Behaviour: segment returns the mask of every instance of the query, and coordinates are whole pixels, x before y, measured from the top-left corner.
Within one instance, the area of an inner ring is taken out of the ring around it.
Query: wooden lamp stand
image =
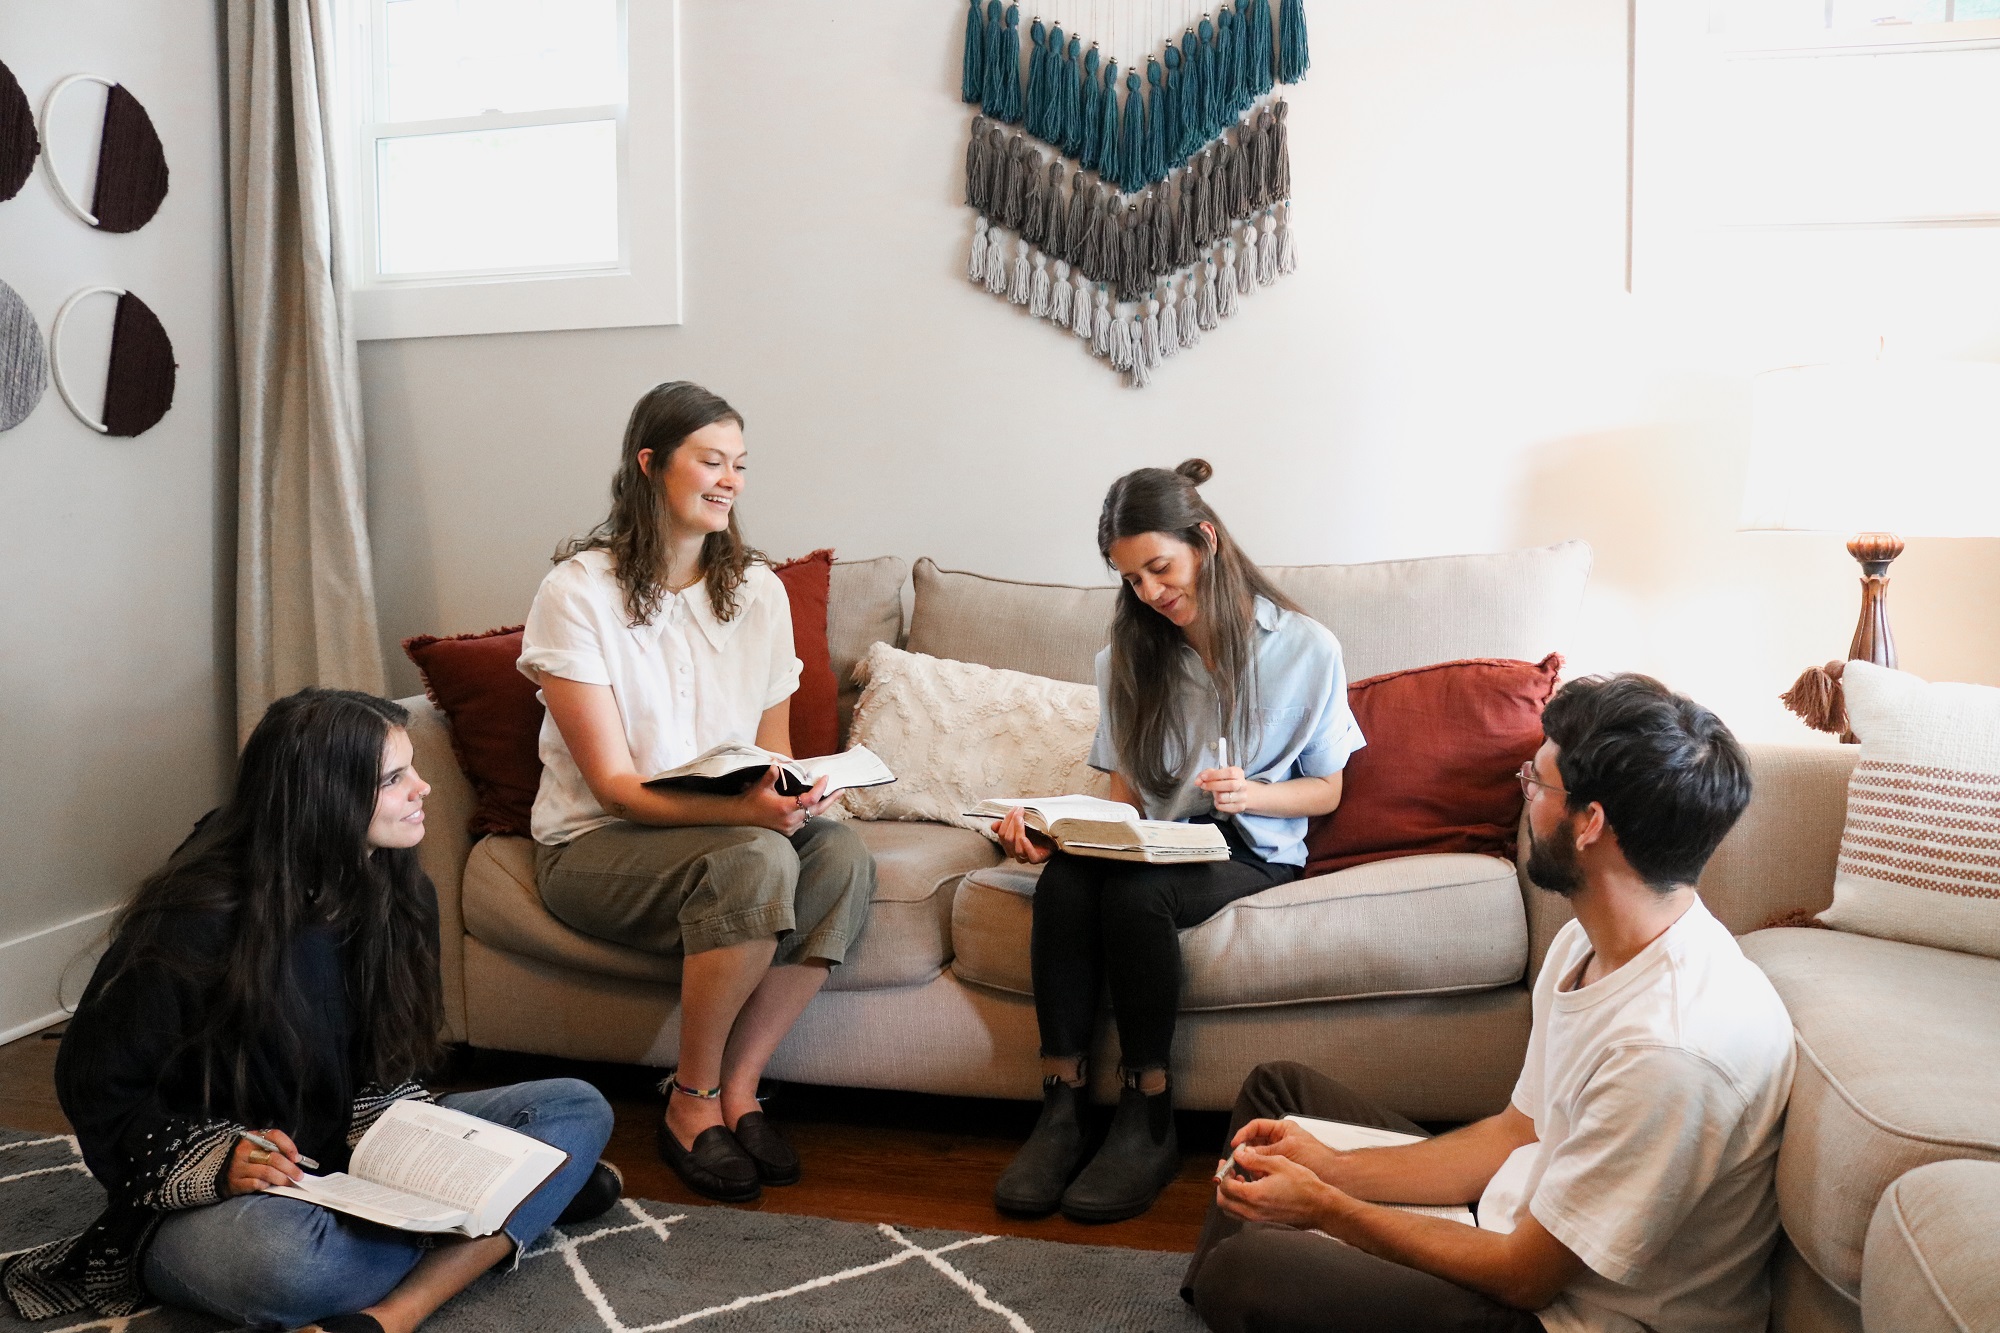
[[[1849,649],[1848,660],[1863,660],[1891,669],[1899,665],[1887,609],[1888,570],[1892,561],[1903,553],[1906,544],[1898,537],[1887,533],[1863,533],[1848,541],[1847,550],[1861,565],[1862,602],[1859,619]]]

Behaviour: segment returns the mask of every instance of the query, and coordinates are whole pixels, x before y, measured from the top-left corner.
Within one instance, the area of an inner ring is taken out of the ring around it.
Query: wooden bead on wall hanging
[[[48,383],[48,366],[45,347],[38,326],[26,303],[12,287],[0,280],[0,432],[10,430],[32,413],[44,394]]]
[[[42,105],[40,128],[42,140],[49,140],[51,114],[62,93],[79,82],[99,83],[107,90],[92,206],[84,209],[62,180],[51,158],[44,166],[59,198],[68,209],[88,225],[109,232],[133,232],[146,224],[157,212],[168,191],[168,169],[161,141],[145,108],[123,85],[103,76],[85,73],[65,77],[50,90]]]
[[[137,436],[154,426],[173,405],[176,369],[171,342],[157,317],[140,298],[117,287],[99,286],[81,289],[66,300],[56,315],[49,336],[49,364],[58,393],[77,419],[99,433],[121,437]],[[63,372],[61,339],[64,322],[80,302],[99,293],[118,296],[108,363],[102,421],[92,417],[73,394]]]
[[[40,141],[30,104],[21,86],[4,63],[0,63],[0,201],[9,200],[21,190],[31,172],[40,150]]]

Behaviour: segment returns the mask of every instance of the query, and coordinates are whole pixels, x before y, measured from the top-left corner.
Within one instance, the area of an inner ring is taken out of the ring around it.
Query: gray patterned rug
[[[569,1333],[652,1333],[692,1326],[708,1333],[911,1330],[1011,1330],[1015,1333],[1101,1333],[1106,1330],[1198,1333],[1201,1325],[1176,1294],[1184,1255],[1098,1247],[628,1200],[597,1221],[550,1232],[528,1252],[516,1274],[483,1278],[425,1325],[426,1333]],[[94,1217],[104,1198],[67,1138],[0,1129],[0,1257],[81,1229]],[[158,1308],[127,1320],[58,1320],[23,1325],[0,1304],[0,1333],[69,1333],[96,1328],[114,1333],[213,1333],[217,1321],[179,1311]]]

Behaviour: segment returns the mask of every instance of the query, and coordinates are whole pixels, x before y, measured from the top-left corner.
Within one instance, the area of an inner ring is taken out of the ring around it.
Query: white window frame
[[[347,242],[353,327],[357,339],[371,340],[597,328],[674,325],[682,323],[682,293],[679,68],[679,0],[621,0],[626,99],[621,105],[396,123],[395,136],[616,119],[618,126],[619,257],[616,261],[544,269],[386,277],[376,275],[376,145],[387,127],[376,121],[377,75],[384,65],[379,18],[384,0],[344,0],[342,49],[337,55],[342,112],[349,126]]]

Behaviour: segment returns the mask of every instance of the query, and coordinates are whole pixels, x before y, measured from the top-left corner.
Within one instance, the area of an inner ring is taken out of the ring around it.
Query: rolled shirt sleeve
[[[1299,776],[1326,777],[1342,771],[1353,753],[1364,747],[1366,741],[1350,708],[1347,676],[1340,647],[1330,634],[1325,637],[1331,658],[1323,672],[1321,707],[1316,724],[1295,762]]]
[[[788,596],[780,580],[773,576],[763,589],[759,600],[761,613],[769,616],[773,622],[768,631],[770,650],[768,683],[763,707],[767,710],[791,697],[799,687],[803,665],[796,653]]]
[[[531,606],[523,631],[523,649],[516,668],[539,685],[544,674],[584,684],[611,685],[612,677],[603,655],[601,633],[584,585],[584,569],[573,559],[555,567],[544,579]]]

